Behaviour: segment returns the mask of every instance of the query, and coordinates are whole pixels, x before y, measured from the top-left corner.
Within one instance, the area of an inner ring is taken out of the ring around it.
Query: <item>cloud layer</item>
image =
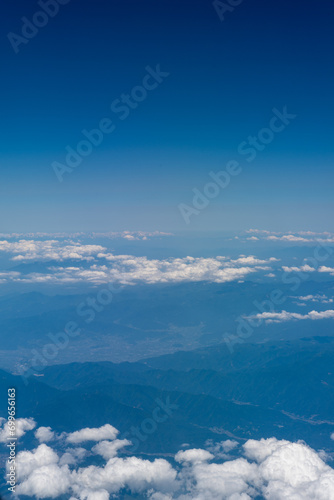
[[[257,440],[249,440],[240,447],[239,442],[227,440],[220,443],[211,443],[210,449],[194,449],[180,450],[174,457],[174,465],[165,459],[146,460],[133,456],[118,456],[130,442],[116,439],[117,430],[108,424],[98,429],[83,429],[73,433],[59,435],[52,448],[44,443],[40,444],[31,451],[20,451],[17,456],[16,464],[18,481],[16,493],[37,499],[54,498],[65,495],[72,500],[108,500],[127,493],[134,495],[139,494],[151,500],[250,500],[261,496],[268,500],[334,500],[334,470],[323,461],[325,453],[318,453],[302,442],[295,443],[274,438]],[[85,449],[76,447],[77,443],[83,440],[96,441],[105,437],[107,432],[109,438]],[[220,461],[220,450],[228,452],[232,451],[239,456],[224,455],[225,462]],[[105,462],[101,465],[101,459],[95,460],[100,465],[92,465],[95,456],[101,456]],[[89,464],[82,463],[90,456]],[[64,449],[67,443],[75,445]],[[79,438],[73,440],[73,435]]]
[[[270,231],[266,230],[251,229],[245,232],[252,235],[247,237],[247,240],[251,240],[255,241],[261,239],[272,241],[280,241],[289,243],[334,243],[334,233],[330,232],[321,232],[305,231],[289,232],[287,233]]]
[[[158,283],[169,283],[199,281],[207,281],[220,283],[244,279],[247,275],[260,271],[269,271],[273,263],[277,261],[274,257],[267,259],[259,259],[254,256],[241,256],[235,260],[222,256],[211,258],[193,257],[177,258],[161,260],[129,255],[117,255],[110,253],[106,253],[105,248],[97,245],[68,245],[64,247],[50,242],[30,243],[24,242],[24,259],[32,260],[38,258],[42,260],[52,259],[61,261],[70,259],[81,260],[93,260],[97,261],[89,267],[65,266],[50,266],[45,273],[36,272],[25,274],[15,271],[4,272],[0,273],[0,282],[42,283],[63,284],[84,282],[98,284],[114,282],[124,284],[133,284],[140,282],[151,284]],[[20,260],[23,256],[22,242],[14,243],[6,243],[6,248],[18,254],[14,258]]]

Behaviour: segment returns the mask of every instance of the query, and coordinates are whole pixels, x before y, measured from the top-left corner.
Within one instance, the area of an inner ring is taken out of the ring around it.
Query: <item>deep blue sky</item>
[[[0,120],[2,150],[0,187],[2,231],[145,230],[245,229],[255,227],[277,230],[333,229],[333,51],[334,6],[331,0],[325,0],[320,3],[297,1],[266,2],[245,0],[221,22],[210,0],[111,0],[70,0],[44,28],[15,54],[7,37],[8,32],[22,33],[22,15],[30,19],[40,8],[36,1],[12,0],[1,4],[1,50],[3,58],[0,86],[3,105]],[[81,129],[94,129],[103,116],[113,118],[117,129],[60,184],[51,166],[52,161],[64,162],[66,144],[74,147],[82,138]],[[208,172],[221,170],[230,159],[241,159],[243,172],[186,226],[177,208],[179,203],[191,204],[193,187],[201,189],[209,181]],[[148,65],[158,64],[171,75],[122,122],[110,110],[110,103],[142,82]],[[281,109],[285,106],[298,117],[249,164],[237,152],[238,144],[268,125],[274,107]]]

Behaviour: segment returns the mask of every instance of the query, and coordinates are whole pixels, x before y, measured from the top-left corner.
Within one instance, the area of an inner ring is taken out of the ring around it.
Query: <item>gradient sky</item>
[[[334,103],[333,36],[334,4],[329,0],[320,3],[297,1],[266,2],[245,0],[221,22],[210,0],[112,0],[71,0],[26,44],[21,44],[16,55],[7,37],[8,32],[21,33],[24,15],[30,20],[40,8],[36,1],[15,0],[1,4],[1,21],[3,68],[0,86],[3,105],[0,120],[2,151],[0,180],[1,218],[0,231],[67,231],[152,230],[171,231],[244,229],[255,227],[277,230],[333,230],[333,125]],[[181,203],[191,204],[193,187],[200,189],[210,180],[208,172],[224,169],[228,160],[241,160],[243,172],[186,226],[177,206]],[[65,174],[63,183],[59,183],[51,166],[54,161],[64,162],[66,145],[74,147],[82,138],[81,129],[94,129],[103,117],[113,118],[117,129],[70,174]],[[273,108],[284,109],[298,116],[250,164],[236,152],[239,144],[269,124]],[[111,102],[141,83],[148,65],[157,66],[170,74],[123,122],[110,111]]]

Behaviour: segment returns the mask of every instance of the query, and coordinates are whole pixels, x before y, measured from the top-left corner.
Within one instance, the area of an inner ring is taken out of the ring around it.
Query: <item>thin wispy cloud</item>
[[[252,236],[245,237],[247,240],[252,241],[266,240],[275,242],[308,243],[334,243],[334,233],[326,231],[324,232],[302,231],[293,232],[293,231],[287,233],[264,230],[251,229],[246,231],[246,234],[251,234]]]
[[[311,294],[304,296],[294,296],[290,297],[296,299],[296,303],[299,305],[307,305],[304,303],[309,302],[313,302],[325,304],[332,303],[334,302],[334,298],[330,298],[323,294],[318,294],[314,295]]]

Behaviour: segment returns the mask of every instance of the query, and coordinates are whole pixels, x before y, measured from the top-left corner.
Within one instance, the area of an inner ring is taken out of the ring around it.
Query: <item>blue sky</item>
[[[40,8],[37,3],[17,0],[3,6],[1,19],[3,66],[6,70],[1,78],[0,87],[4,103],[1,118],[2,154],[0,188],[3,231],[63,231],[150,230],[173,231],[246,229],[253,226],[275,230],[333,229],[333,171],[332,167],[333,66],[333,5],[327,0],[318,5],[301,2],[242,2],[221,22],[211,2],[206,0],[188,2],[119,0],[114,2],[74,0],[60,6],[58,14],[30,40],[15,53],[7,37],[9,31],[21,35],[23,15],[30,20]],[[191,204],[193,187],[202,189],[209,180],[208,172],[221,170],[232,159],[241,160],[243,171],[187,225],[180,214],[178,204]],[[114,120],[116,129],[60,183],[51,166],[53,161],[64,162],[66,145],[74,148],[83,137],[80,131],[94,129],[104,116]],[[237,151],[239,144],[269,125],[273,107],[282,110],[285,105],[296,118],[249,163]],[[158,63],[169,76],[122,121],[109,108],[113,101],[142,83],[148,65],[154,69]]]

